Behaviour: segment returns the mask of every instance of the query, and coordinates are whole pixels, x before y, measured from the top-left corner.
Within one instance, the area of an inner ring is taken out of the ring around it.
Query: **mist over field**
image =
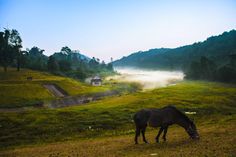
[[[168,71],[148,70],[144,70],[129,68],[115,68],[115,70],[121,75],[117,75],[106,78],[109,79],[107,80],[111,79],[123,82],[134,82],[138,83],[142,85],[143,89],[151,89],[168,86],[169,85],[173,85],[178,82],[182,80],[183,80],[184,76],[183,72],[179,71]]]

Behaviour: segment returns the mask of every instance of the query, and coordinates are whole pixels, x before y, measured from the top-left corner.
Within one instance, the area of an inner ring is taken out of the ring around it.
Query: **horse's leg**
[[[145,125],[144,129],[143,127],[141,131],[142,133],[143,141],[146,143],[148,143],[145,137],[145,133],[147,125],[146,127]]]
[[[163,127],[161,127],[156,137],[156,142],[159,143],[159,137],[161,134],[163,130]]]
[[[135,142],[135,144],[138,144],[138,137],[140,134],[140,128],[138,127],[136,127]]]
[[[166,135],[168,130],[168,126],[164,128],[164,132],[163,137],[162,137],[165,142],[166,140]]]

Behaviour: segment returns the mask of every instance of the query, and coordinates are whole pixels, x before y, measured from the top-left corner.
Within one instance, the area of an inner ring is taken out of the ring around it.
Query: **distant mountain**
[[[225,64],[229,61],[229,55],[236,54],[236,29],[229,32],[225,32],[218,36],[213,36],[202,42],[195,43],[191,45],[184,46],[172,49],[165,48],[157,49],[151,49],[147,51],[142,51],[134,53],[128,56],[112,62],[115,67],[130,67],[148,69],[152,69],[175,70],[182,70],[189,66],[191,62],[199,60],[203,56],[207,57],[213,61],[218,65]]]

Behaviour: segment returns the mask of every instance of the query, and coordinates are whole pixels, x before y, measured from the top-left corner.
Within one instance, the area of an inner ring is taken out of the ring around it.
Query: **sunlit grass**
[[[161,141],[159,144],[155,143],[155,137],[158,131],[150,130],[149,128],[146,134],[148,140],[151,144],[145,144],[140,140],[140,145],[135,145],[133,141],[133,134],[128,135],[114,136],[107,138],[102,137],[93,139],[82,139],[75,141],[66,141],[49,144],[37,145],[33,146],[7,150],[0,152],[0,155],[5,156],[23,156],[28,157],[35,156],[39,157],[56,156],[86,156],[93,157],[102,156],[106,157],[123,156],[142,156],[140,157],[149,156],[161,156],[165,157],[170,156],[184,156],[182,157],[197,156],[201,157],[204,156],[212,156],[231,157],[235,156],[235,142],[236,138],[234,134],[236,130],[235,120],[229,120],[226,118],[221,118],[223,122],[220,122],[208,124],[199,124],[198,130],[199,130],[201,137],[200,141],[193,141],[189,139],[187,135],[182,128],[175,126],[170,127],[167,136],[167,142],[165,143]]]
[[[134,113],[143,108],[159,108],[168,105],[174,105],[183,111],[197,112],[197,115],[189,115],[190,117],[195,119],[198,126],[205,124],[210,124],[214,125],[227,117],[229,121],[235,120],[235,116],[236,110],[235,106],[236,94],[236,87],[225,84],[204,82],[184,82],[177,85],[146,92],[140,92],[119,96],[115,96],[81,106],[77,106],[58,109],[42,109],[26,111],[18,113],[1,113],[0,119],[2,127],[0,128],[2,133],[0,143],[1,147],[5,147],[29,144],[51,142],[56,141],[89,138],[93,138],[103,136],[114,136],[126,134],[134,134],[132,118]]]

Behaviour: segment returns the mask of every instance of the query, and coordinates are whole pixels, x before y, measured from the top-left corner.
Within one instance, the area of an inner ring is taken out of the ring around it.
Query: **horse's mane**
[[[192,122],[185,114],[174,106],[170,105],[168,106],[166,106],[173,109],[185,120],[189,122]]]

